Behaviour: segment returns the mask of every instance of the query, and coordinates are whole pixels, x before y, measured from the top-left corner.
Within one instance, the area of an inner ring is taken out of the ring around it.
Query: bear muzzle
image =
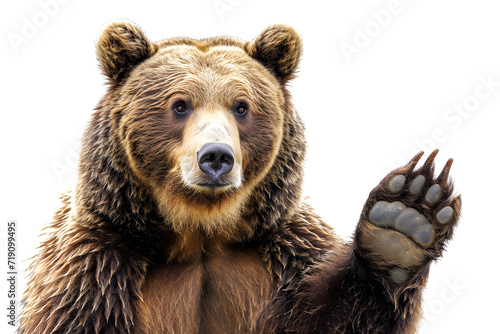
[[[242,153],[239,141],[238,129],[234,121],[228,117],[227,111],[208,111],[202,108],[190,120],[186,127],[183,143],[180,164],[184,185],[198,192],[211,194],[237,190],[242,184],[242,165]]]

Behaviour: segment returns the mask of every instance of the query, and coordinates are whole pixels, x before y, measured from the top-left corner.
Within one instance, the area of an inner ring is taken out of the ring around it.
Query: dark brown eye
[[[236,113],[239,115],[245,115],[247,113],[248,107],[245,103],[241,103],[237,106],[236,111]]]
[[[174,105],[174,111],[179,114],[182,114],[186,112],[187,111],[186,104],[183,102],[179,102]]]

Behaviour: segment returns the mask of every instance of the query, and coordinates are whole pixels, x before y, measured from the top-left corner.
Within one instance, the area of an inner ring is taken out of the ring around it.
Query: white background
[[[186,1],[120,1],[27,0],[3,2],[0,9],[1,44],[0,217],[2,224],[0,258],[6,259],[6,223],[10,218],[18,221],[18,257],[24,270],[39,241],[37,236],[58,206],[58,196],[74,182],[78,141],[94,107],[106,89],[95,57],[95,42],[102,28],[111,20],[125,18],[139,24],[151,40],[182,36],[201,38],[227,34],[249,41],[268,25],[280,22],[294,26],[303,37],[304,52],[299,74],[291,85],[294,103],[306,123],[309,149],[307,163],[305,188],[311,204],[344,238],[350,238],[368,193],[387,172],[401,165],[422,147],[427,154],[436,146],[441,150],[436,160],[439,169],[450,156],[456,159],[452,171],[457,191],[463,194],[463,216],[445,257],[433,266],[424,298],[425,319],[419,333],[498,333],[498,240],[500,233],[498,206],[498,175],[500,83],[499,8],[491,1],[416,1],[273,1],[228,0]],[[5,333],[13,332],[6,324],[7,288],[3,274],[0,278],[0,321]],[[348,45],[357,50],[348,57],[342,50]],[[6,260],[1,260],[1,272],[7,273]],[[452,109],[457,106],[465,110],[462,116]],[[18,293],[25,281],[18,281]],[[494,83],[485,87],[484,80]]]

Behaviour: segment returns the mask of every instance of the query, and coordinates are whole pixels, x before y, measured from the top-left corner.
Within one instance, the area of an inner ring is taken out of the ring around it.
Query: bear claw
[[[439,151],[437,149],[432,152],[431,153],[425,162],[423,166],[423,170],[424,172],[428,172],[429,170],[433,169],[433,162],[435,158]]]
[[[449,172],[453,163],[453,159],[450,158],[447,162],[443,168],[443,169],[437,180],[439,181],[437,182],[444,182],[446,181],[449,174]]]

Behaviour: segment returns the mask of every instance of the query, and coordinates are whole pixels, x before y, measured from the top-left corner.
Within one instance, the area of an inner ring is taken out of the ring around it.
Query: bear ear
[[[156,53],[157,49],[156,45],[150,42],[140,28],[132,23],[128,22],[113,22],[104,28],[96,44],[97,56],[102,70],[104,74],[115,83],[124,78],[133,68],[146,59]]]
[[[298,33],[291,27],[279,24],[271,26],[264,30],[257,38],[246,45],[246,49],[248,54],[260,62],[280,79],[284,81],[291,79],[298,66],[302,52],[302,42]]]

